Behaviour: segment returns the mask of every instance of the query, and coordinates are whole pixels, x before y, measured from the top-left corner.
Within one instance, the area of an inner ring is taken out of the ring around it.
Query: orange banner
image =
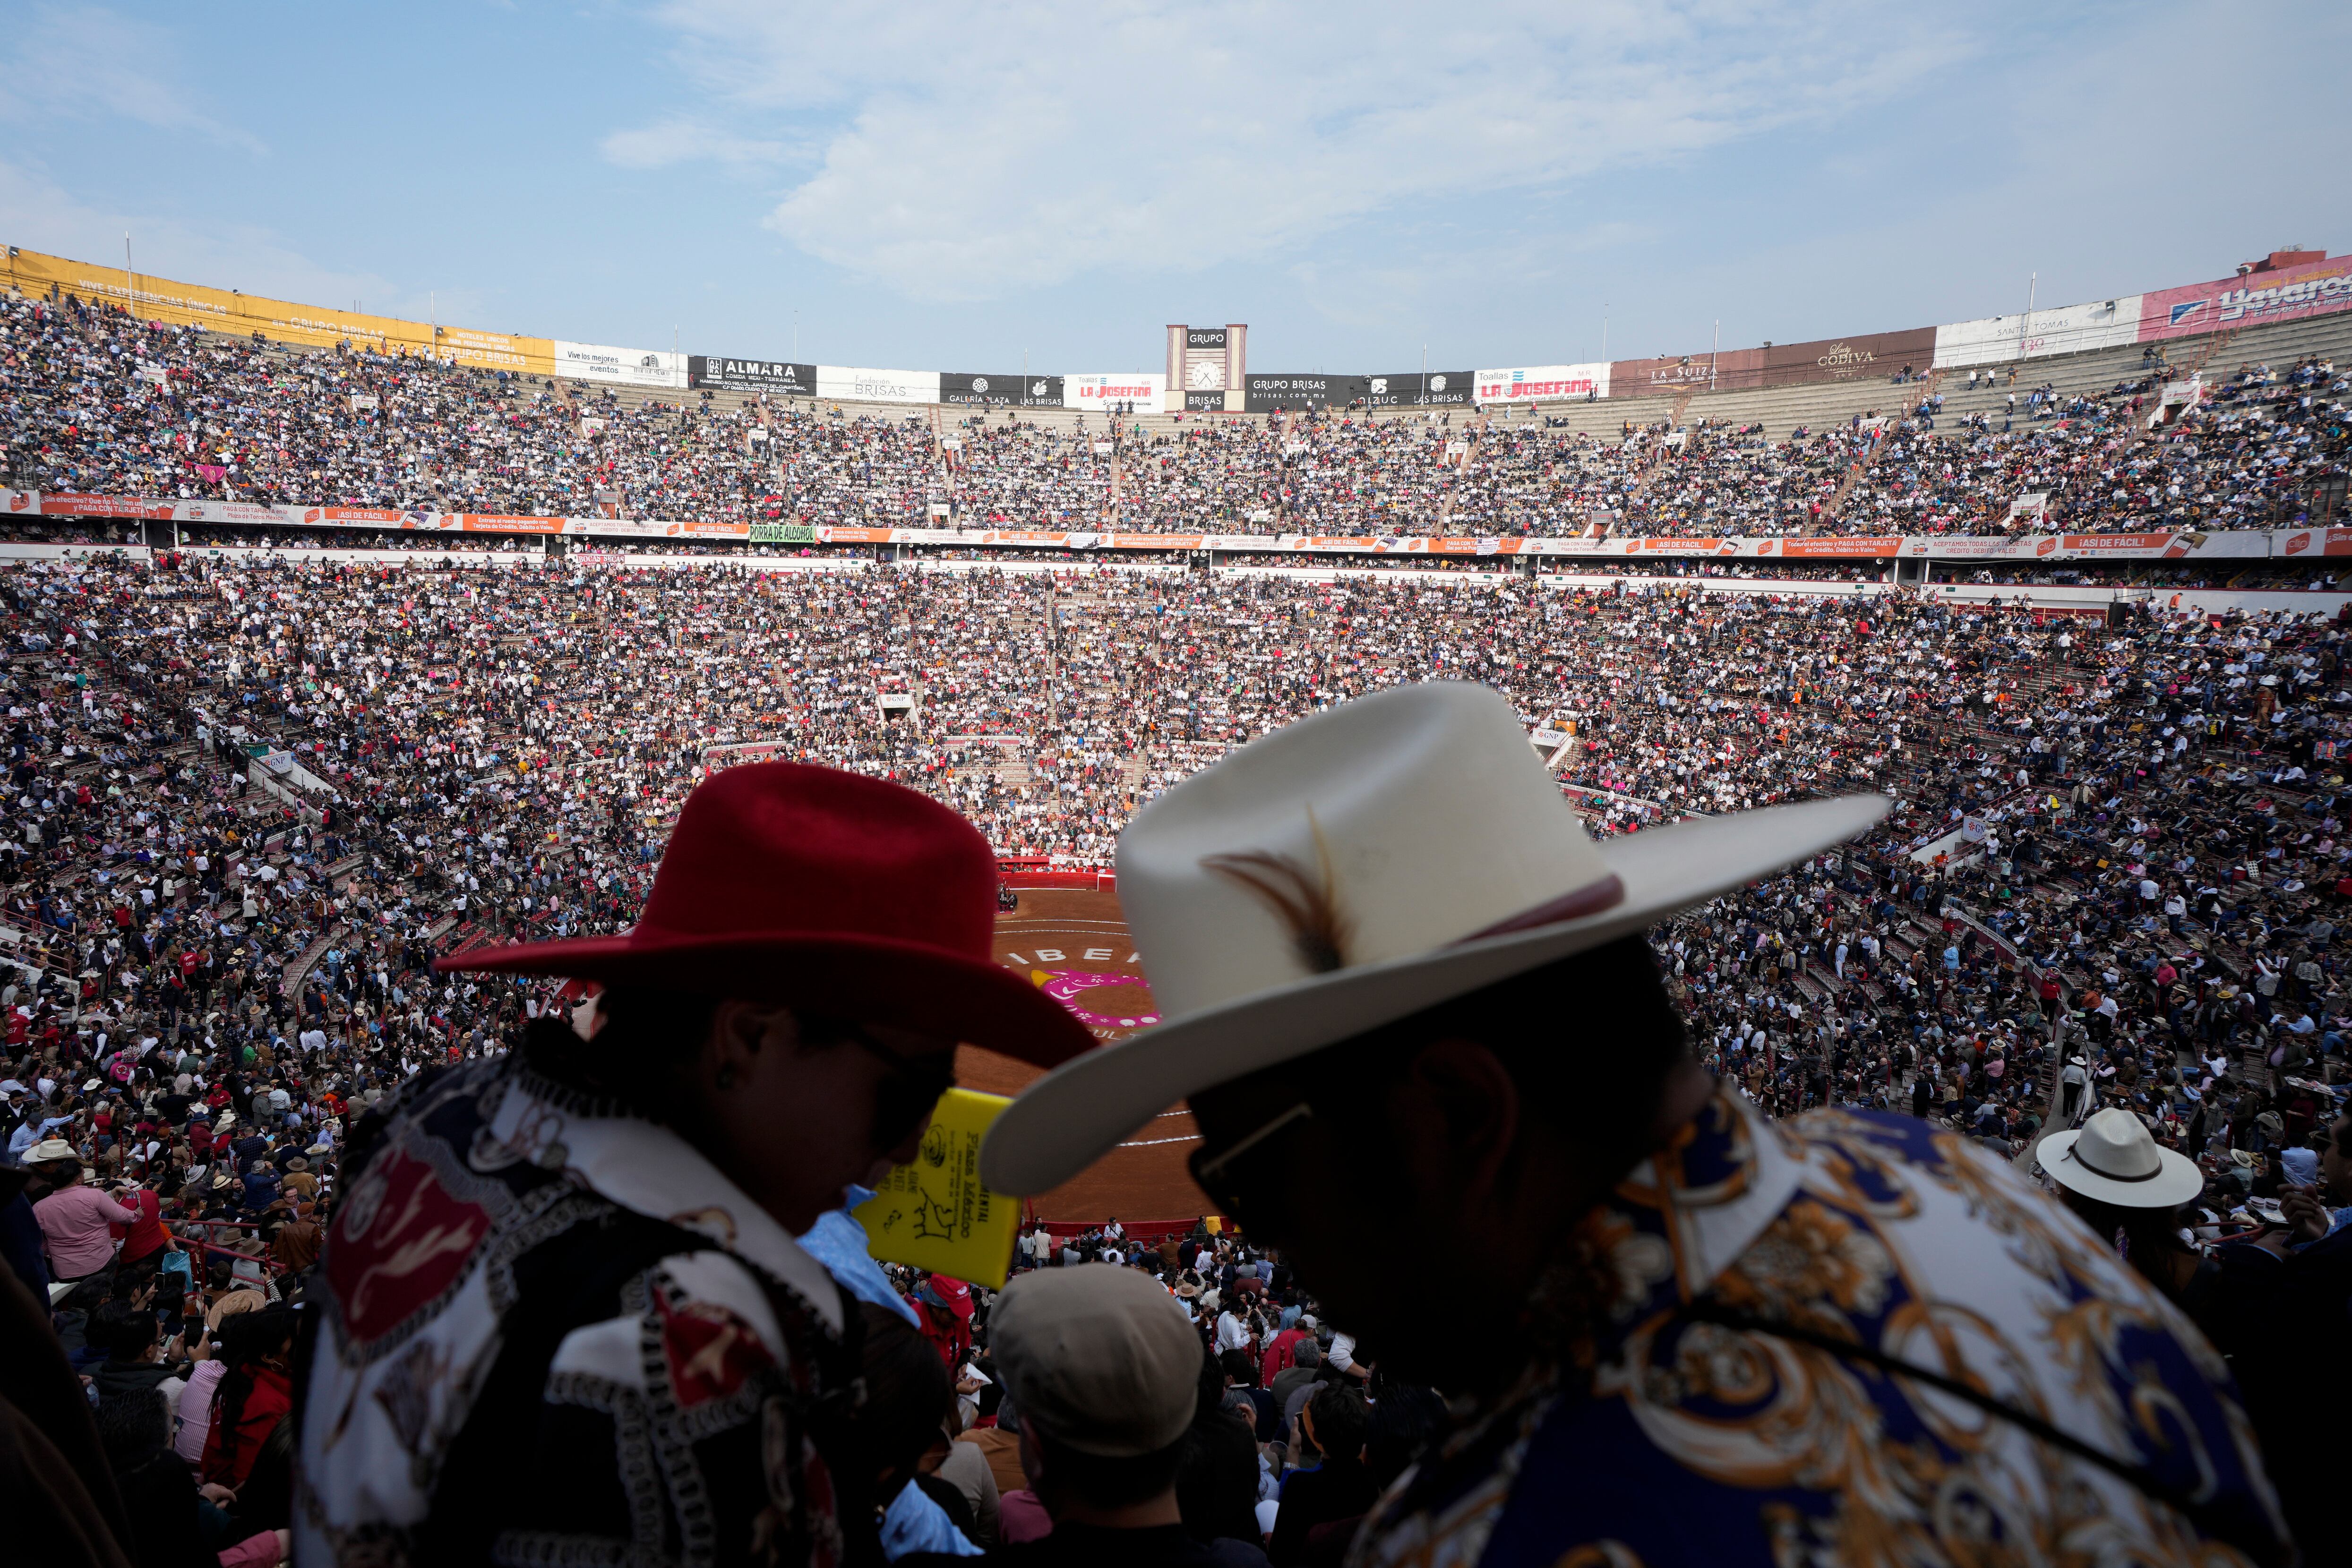
[[[2169,532],[2154,533],[2070,534],[2063,536],[2063,548],[2068,550],[2136,552],[2164,549],[2173,542],[2175,536]]]

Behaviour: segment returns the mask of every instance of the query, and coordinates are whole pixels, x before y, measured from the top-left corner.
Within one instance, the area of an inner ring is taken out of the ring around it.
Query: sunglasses
[[[877,1153],[897,1147],[919,1126],[947,1091],[956,1086],[955,1053],[952,1049],[908,1056],[878,1040],[852,1020],[808,1015],[800,1020],[802,1038],[814,1044],[851,1043],[884,1064],[887,1072],[876,1087],[870,1140]]]
[[[1188,1168],[1197,1185],[1230,1217],[1254,1234],[1278,1234],[1287,1227],[1286,1207],[1280,1200],[1281,1185],[1275,1162],[1269,1158],[1280,1136],[1315,1114],[1312,1105],[1301,1100],[1223,1150],[1212,1154],[1205,1145],[1188,1156]]]

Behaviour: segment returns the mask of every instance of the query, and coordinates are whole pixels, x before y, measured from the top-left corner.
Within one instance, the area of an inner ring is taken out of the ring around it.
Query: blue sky
[[[2352,52],[2352,8],[2337,4],[1895,6],[1807,3],[1196,5],[895,3],[867,9],[710,0],[647,5],[64,6],[18,0],[0,18],[0,237],[20,246],[112,263],[130,230],[139,271],[293,298],[478,327],[647,348],[919,370],[1156,370],[1163,322],[1251,322],[1253,371],[1394,371],[1545,363],[1599,358],[1633,356],[1729,347],[1925,325],[2021,308],[2033,271],[2044,305],[2211,278],[2277,245],[2352,249],[2352,180],[2338,152],[2351,114],[2336,77]]]

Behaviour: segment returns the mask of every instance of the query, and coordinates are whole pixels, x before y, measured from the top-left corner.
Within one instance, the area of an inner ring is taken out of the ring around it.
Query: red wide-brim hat
[[[639,923],[627,935],[476,949],[436,959],[436,970],[551,975],[606,984],[785,1004],[828,1016],[901,1027],[1053,1067],[1095,1046],[1093,1036],[1066,1009],[993,958],[998,877],[994,854],[978,830],[955,811],[914,790],[848,772],[789,762],[730,768],[694,789],[681,810]]]

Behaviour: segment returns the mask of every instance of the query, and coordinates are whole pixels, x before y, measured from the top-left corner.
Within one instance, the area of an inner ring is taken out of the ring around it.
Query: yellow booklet
[[[914,1162],[894,1167],[878,1186],[877,1197],[852,1211],[866,1231],[872,1257],[945,1275],[992,1290],[1002,1288],[1008,1272],[1021,1214],[1019,1198],[987,1189],[978,1178],[981,1141],[1011,1099],[957,1087],[941,1096]]]

